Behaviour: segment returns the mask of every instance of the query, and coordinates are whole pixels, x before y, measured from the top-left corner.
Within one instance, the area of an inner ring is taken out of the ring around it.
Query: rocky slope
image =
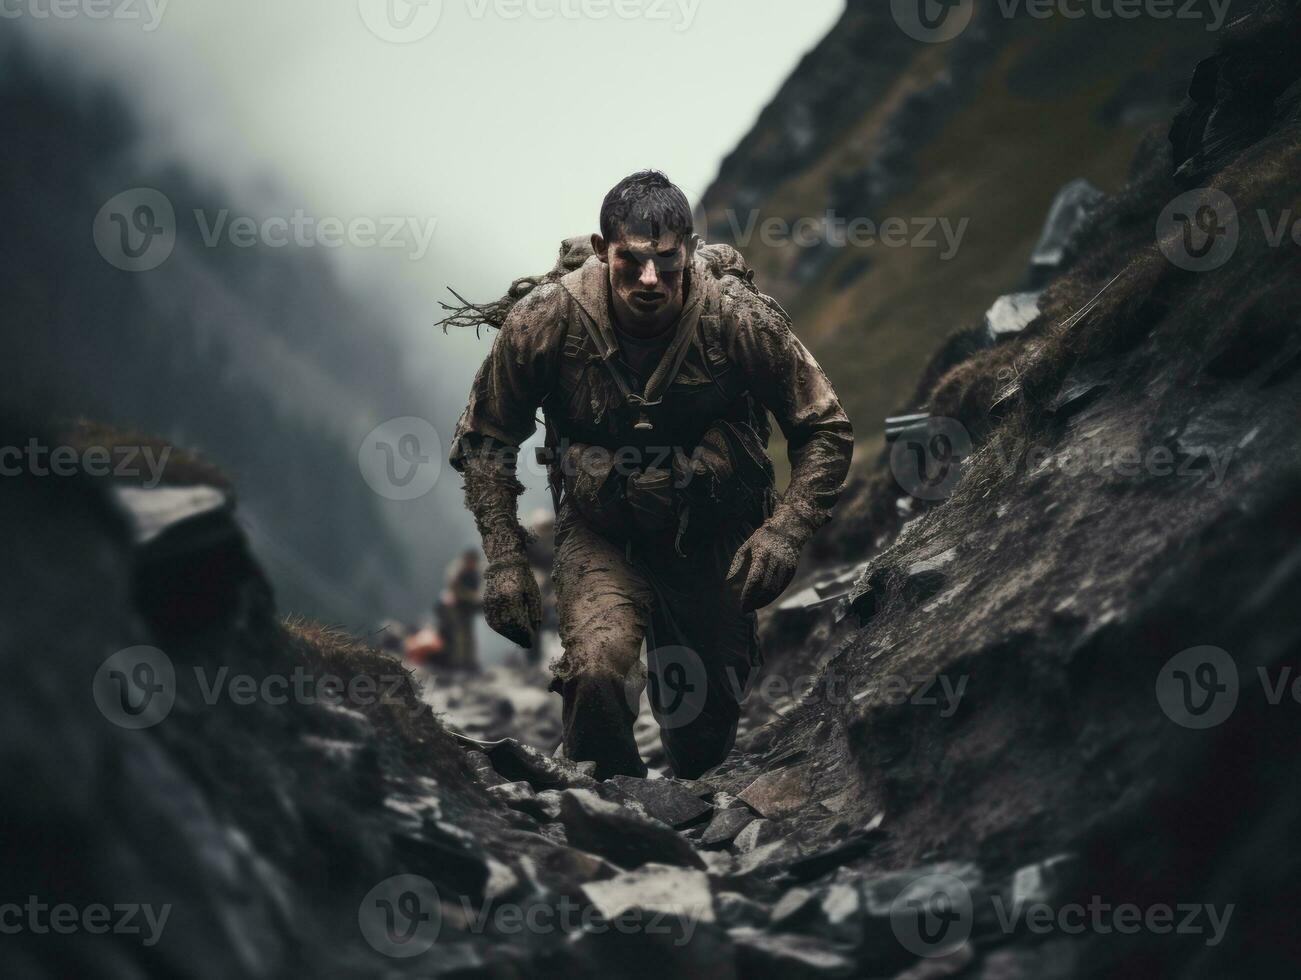
[[[1012,291],[1022,277],[1045,214],[1060,187],[1080,177],[1110,193],[1124,185],[1135,149],[1150,125],[1164,122],[1181,97],[1192,68],[1215,45],[1214,16],[1206,3],[1193,4],[1198,18],[1032,17],[1028,5],[985,0],[943,6],[974,11],[966,31],[946,44],[923,43],[906,34],[892,16],[898,5],[876,0],[849,0],[844,15],[822,43],[805,57],[702,197],[709,239],[739,245],[767,289],[783,303],[845,397],[860,438],[878,439],[881,418],[903,405],[931,351],[958,325],[978,325],[993,296]],[[921,233],[924,247],[885,247],[883,233],[860,245],[846,239],[845,222],[870,220],[879,228],[890,218],[908,221],[905,239],[911,245]],[[807,232],[802,244],[791,235],[764,236],[763,222],[776,220],[793,230],[797,222],[823,219],[830,211],[842,229]],[[957,247],[933,223],[946,220]],[[1249,4],[1235,1],[1231,16],[1240,16]]]
[[[519,695],[507,672],[420,691],[392,660],[302,624],[282,624],[218,482],[206,468],[184,459],[155,490],[25,476],[0,480],[0,524],[15,560],[0,596],[5,672],[2,771],[13,788],[0,903],[144,903],[170,912],[160,931],[54,935],[27,927],[0,944],[0,963],[11,976],[405,976],[1214,977],[1291,975],[1301,789],[1289,751],[1301,726],[1292,684],[1301,665],[1301,447],[1300,245],[1270,231],[1301,205],[1301,10],[1289,0],[1233,26],[1215,59],[1200,66],[1167,140],[1145,146],[1130,185],[1091,214],[1029,316],[996,338],[965,332],[934,355],[915,398],[929,416],[903,431],[855,488],[806,583],[816,596],[765,615],[769,662],[751,693],[736,753],[699,781],[594,779],[509,737],[554,738],[547,702]],[[329,676],[343,696],[275,698],[280,678]],[[33,426],[8,419],[0,445],[23,444]],[[1208,206],[1216,237],[1182,238]]]

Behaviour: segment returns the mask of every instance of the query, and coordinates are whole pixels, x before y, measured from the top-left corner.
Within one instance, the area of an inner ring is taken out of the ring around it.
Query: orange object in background
[[[430,627],[423,627],[405,640],[404,647],[404,660],[413,666],[419,666],[428,667],[434,661],[440,659],[444,652],[444,641],[438,631]]]

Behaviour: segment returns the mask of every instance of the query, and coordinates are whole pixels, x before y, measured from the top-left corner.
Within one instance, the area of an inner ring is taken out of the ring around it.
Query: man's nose
[[[658,271],[654,261],[648,261],[643,264],[639,280],[639,285],[649,288],[657,286],[659,282],[658,275]]]

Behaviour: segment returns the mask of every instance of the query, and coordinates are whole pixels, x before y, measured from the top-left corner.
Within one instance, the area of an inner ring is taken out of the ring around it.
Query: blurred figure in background
[[[540,631],[555,633],[558,627],[556,597],[552,577],[555,547],[555,518],[552,512],[543,508],[538,508],[532,512],[528,521],[529,539],[526,545],[527,559],[539,589],[542,613]],[[538,642],[524,652],[526,663],[531,666],[541,663],[544,651],[544,642]]]
[[[481,589],[482,577],[479,565],[479,555],[477,549],[468,549],[447,567],[445,586],[435,610],[444,647],[444,654],[440,661],[442,665],[452,669],[471,671],[478,670],[478,664],[474,631],[475,620],[482,607]]]

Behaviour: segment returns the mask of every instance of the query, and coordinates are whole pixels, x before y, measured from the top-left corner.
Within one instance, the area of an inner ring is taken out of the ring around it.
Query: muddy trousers
[[[724,759],[734,743],[741,699],[759,658],[755,615],[741,613],[733,590],[725,586],[724,577],[733,554],[749,532],[740,528],[685,559],[676,554],[668,541],[662,549],[628,547],[607,540],[575,516],[563,514],[558,526],[554,576],[557,592],[560,637],[565,651],[552,688],[563,695],[564,754],[577,761],[596,761],[598,779],[618,774],[644,776],[648,770],[637,749],[633,729],[643,689],[649,683],[648,695],[672,771],[678,777],[695,778]],[[644,638],[648,650],[645,670],[639,656]]]

